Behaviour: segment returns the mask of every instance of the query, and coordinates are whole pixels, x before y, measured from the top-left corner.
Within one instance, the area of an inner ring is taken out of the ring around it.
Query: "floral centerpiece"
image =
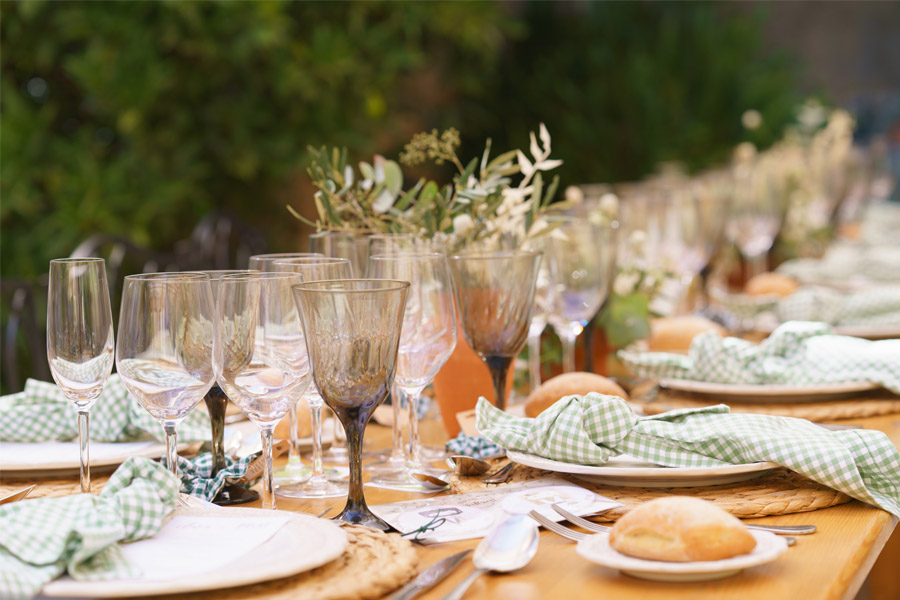
[[[464,163],[456,153],[460,143],[459,131],[451,128],[440,133],[436,130],[417,134],[405,147],[399,162],[412,166],[430,161],[436,164],[452,163],[457,169],[451,181],[442,185],[422,178],[407,190],[403,190],[404,178],[400,164],[377,155],[372,163],[360,162],[357,171],[349,164],[346,149],[310,148],[312,160],[308,172],[317,190],[315,194],[316,220],[307,219],[288,206],[294,216],[319,230],[383,233],[411,233],[421,238],[433,240],[437,246],[453,251],[475,246],[498,247],[506,237],[520,244],[551,229],[544,217],[558,187],[558,175],[545,185],[544,174],[561,165],[562,161],[550,158],[551,138],[545,126],[541,123],[538,136],[530,135],[529,155],[517,148],[491,157],[491,140],[487,140],[483,154]]]

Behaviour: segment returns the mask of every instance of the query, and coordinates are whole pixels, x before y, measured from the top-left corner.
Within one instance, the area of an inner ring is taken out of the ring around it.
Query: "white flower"
[[[605,215],[611,218],[615,218],[618,214],[619,200],[615,194],[611,193],[606,193],[600,198],[599,205],[600,211]]]
[[[620,296],[626,296],[631,294],[635,291],[635,287],[639,278],[639,273],[635,272],[627,273],[623,272],[618,274],[614,281],[613,288],[614,293]]]
[[[474,220],[467,214],[460,214],[453,218],[453,229],[455,234],[459,236],[465,236],[474,226]]]

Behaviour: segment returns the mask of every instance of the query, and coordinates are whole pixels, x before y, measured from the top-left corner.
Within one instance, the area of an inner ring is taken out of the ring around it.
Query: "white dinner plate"
[[[658,384],[663,388],[684,392],[714,396],[718,398],[744,402],[777,403],[815,402],[850,397],[860,393],[877,389],[879,385],[869,382],[851,382],[799,385],[769,384],[730,384],[678,379],[661,379]]]
[[[876,326],[854,325],[840,325],[831,327],[836,335],[861,338],[874,341],[888,339],[895,339],[900,338],[900,326]],[[780,324],[773,320],[772,321],[766,320],[762,320],[755,325],[754,329],[760,333],[768,335],[772,333]]]
[[[348,543],[346,533],[333,522],[298,513],[248,508],[180,508],[172,513],[176,516],[246,519],[253,518],[287,518],[287,522],[260,544],[247,546],[235,553],[231,547],[232,560],[211,569],[191,571],[191,548],[173,547],[171,551],[179,562],[180,573],[173,577],[156,576],[136,579],[122,579],[95,581],[76,581],[66,575],[44,586],[42,594],[47,597],[92,598],[130,597],[163,594],[179,594],[247,585],[289,576],[321,566],[339,557],[344,551]],[[204,530],[204,545],[220,544],[225,548],[231,539],[229,531]],[[143,552],[144,562],[136,560],[138,567],[147,563],[147,569],[158,572],[161,568],[150,558],[166,551],[157,539],[154,552]],[[146,544],[154,539],[137,541],[132,544]],[[163,530],[172,523],[169,519]]]
[[[606,567],[616,569],[634,577],[649,580],[668,582],[689,582],[719,579],[735,575],[744,569],[773,561],[788,548],[785,540],[770,532],[750,531],[758,543],[750,553],[716,561],[672,562],[641,559],[625,555],[609,546],[609,533],[598,533],[578,542],[576,550],[583,558]]]
[[[558,461],[522,452],[507,450],[507,456],[511,461],[531,467],[555,472],[572,474],[586,480],[607,485],[630,487],[694,487],[730,483],[751,479],[779,467],[776,463],[768,462],[710,467],[663,467],[623,454],[612,458],[602,466],[576,464]]]

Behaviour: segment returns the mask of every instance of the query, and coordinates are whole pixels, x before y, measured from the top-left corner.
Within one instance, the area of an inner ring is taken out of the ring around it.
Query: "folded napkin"
[[[725,405],[693,409],[680,409],[648,417],[637,417],[623,398],[590,393],[585,396],[565,396],[535,418],[516,417],[496,408],[483,398],[478,399],[475,425],[483,437],[503,447],[565,462],[592,465],[603,464],[612,456],[624,453],[655,464],[672,467],[698,467],[771,461],[862,501],[873,504],[900,518],[900,454],[883,432],[868,430],[829,431],[802,419],[752,414],[731,414]]]
[[[123,556],[117,543],[134,541],[155,535],[160,530],[164,518],[174,507],[179,487],[177,479],[160,464],[145,458],[132,457],[122,464],[111,477],[100,495],[85,494],[20,501],[0,506],[0,598],[8,599],[29,598],[37,594],[45,584],[65,572],[75,579],[96,580],[139,575]]]
[[[779,321],[784,322],[793,320],[802,321],[819,321],[838,326],[859,326],[884,327],[900,325],[900,285],[885,285],[858,291],[842,291],[820,286],[810,286],[801,288],[792,294],[778,301],[775,307],[775,313]]]
[[[892,245],[868,246],[852,242],[834,243],[821,259],[807,258],[790,259],[777,267],[778,272],[791,276],[802,282],[816,282],[829,281],[842,283],[859,278],[875,281],[892,282],[900,281],[900,271],[896,268],[900,261],[900,246],[896,242]],[[893,235],[897,239],[895,228]]]
[[[193,459],[188,459],[178,455],[179,473],[181,477],[181,492],[211,502],[220,491],[227,485],[234,484],[243,477],[250,464],[258,457],[259,453],[252,454],[236,461],[226,455],[226,466],[213,476],[212,471],[214,461],[211,451],[199,455]],[[164,458],[160,461],[165,467],[168,461]],[[253,482],[248,482],[245,487],[250,487]]]
[[[481,437],[475,436],[468,436],[464,432],[460,432],[455,438],[446,442],[445,448],[449,453],[470,456],[474,458],[481,459],[499,454],[503,450],[498,446]]]
[[[659,378],[687,379],[707,382],[741,384],[784,384],[799,385],[853,382],[871,382],[882,386],[895,393],[900,393],[900,340],[870,341],[858,338],[834,335],[830,327],[824,323],[794,322],[784,323],[758,345],[738,338],[718,336],[714,331],[703,332],[694,338],[687,356],[660,352],[643,353],[620,351],[618,355],[626,366],[638,375]]]
[[[0,398],[0,441],[13,442],[68,441],[78,439],[77,414],[74,406],[54,383],[28,379],[24,391]],[[164,429],[130,394],[117,374],[112,374],[101,395],[91,409],[90,422],[90,439],[96,442],[123,442],[149,438],[165,441]],[[178,441],[210,441],[211,433],[208,414],[204,406],[199,406],[178,425]]]

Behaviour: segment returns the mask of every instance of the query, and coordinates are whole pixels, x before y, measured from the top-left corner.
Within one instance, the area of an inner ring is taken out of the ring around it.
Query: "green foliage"
[[[634,341],[648,337],[650,333],[650,314],[648,297],[645,293],[635,292],[625,296],[613,293],[598,317],[597,321],[605,330],[607,338],[613,347],[622,348]]]
[[[761,111],[765,123],[750,139],[761,146],[777,135],[794,102],[789,71],[781,61],[761,55],[755,22],[730,18],[717,5],[669,3],[257,2],[6,2],[0,4],[2,164],[0,168],[2,275],[24,277],[45,272],[48,259],[70,253],[79,241],[97,232],[120,233],[148,246],[167,248],[212,208],[225,208],[266,231],[273,249],[297,249],[298,221],[285,215],[285,204],[298,205],[312,190],[302,181],[307,145],[347,146],[350,156],[394,155],[413,132],[455,126],[465,133],[461,156],[476,155],[488,137],[499,147],[518,147],[536,123],[545,122],[553,135],[564,184],[634,178],[651,171],[659,160],[677,158],[694,168],[726,156],[733,144],[745,138],[739,117],[748,107]],[[421,194],[438,194],[433,187],[423,186]]]

